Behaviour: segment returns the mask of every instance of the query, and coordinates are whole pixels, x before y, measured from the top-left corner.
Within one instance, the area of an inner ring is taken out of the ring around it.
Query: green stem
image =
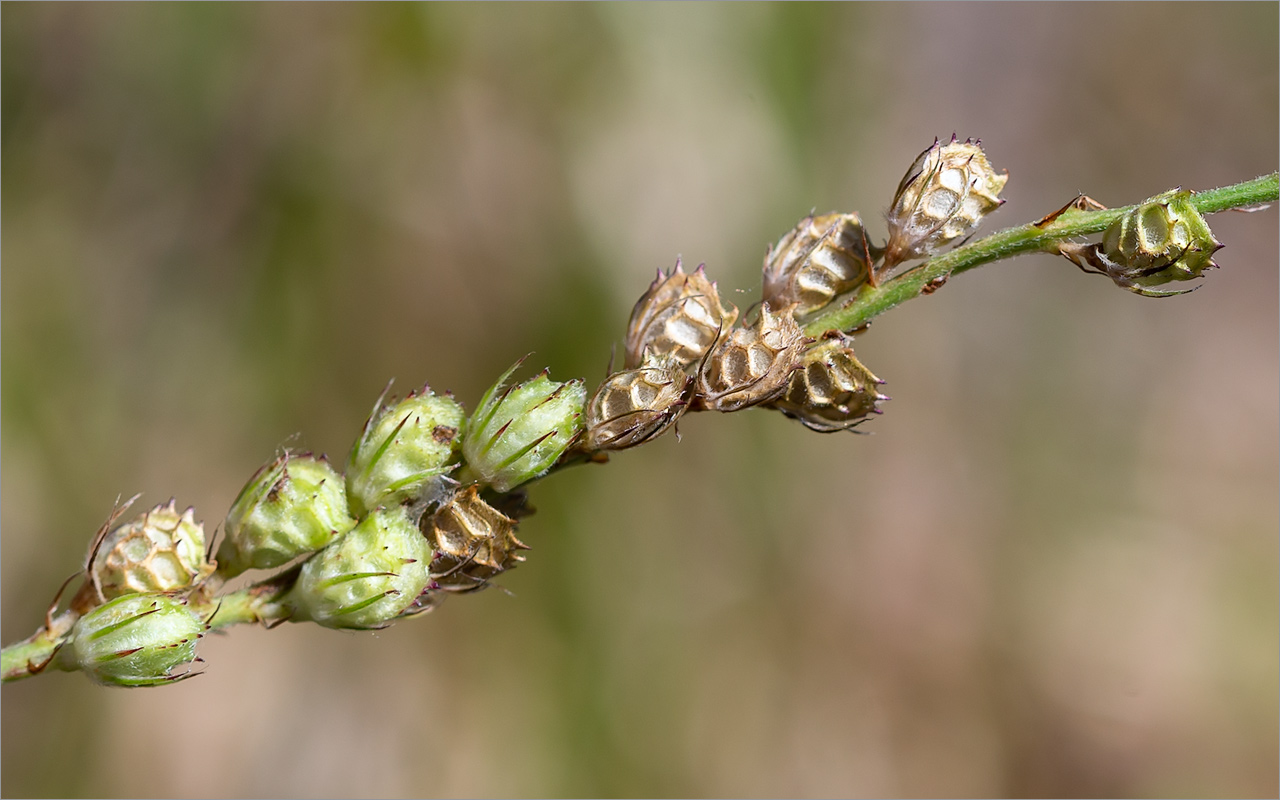
[[[1096,211],[1067,210],[1043,226],[1032,223],[1004,230],[941,255],[936,256],[874,288],[866,286],[845,305],[818,317],[805,326],[805,333],[815,338],[830,330],[852,331],[866,324],[875,317],[912,298],[921,295],[930,286],[936,287],[952,275],[964,272],[990,262],[1032,252],[1054,252],[1058,243],[1075,237],[1098,233],[1136,206]],[[1271,174],[1233,185],[1193,194],[1190,203],[1203,214],[1276,202],[1280,188],[1280,174]]]

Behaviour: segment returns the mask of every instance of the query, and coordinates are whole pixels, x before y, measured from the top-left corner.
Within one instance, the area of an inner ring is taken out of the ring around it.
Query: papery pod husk
[[[697,377],[695,401],[701,409],[724,412],[733,412],[772,401],[786,389],[792,373],[799,365],[808,341],[794,318],[793,308],[784,308],[775,314],[768,304],[763,304],[759,319],[750,328],[733,328],[703,362]]]
[[[959,142],[954,135],[945,146],[937,141],[920,155],[909,169],[900,184],[886,216],[890,233],[881,270],[887,271],[904,261],[927,256],[939,248],[973,233],[985,215],[1000,207],[1005,201],[997,196],[1008,180],[1007,173],[996,174],[977,140]]]
[[[422,522],[423,533],[433,551],[428,588],[433,591],[468,592],[484,588],[488,580],[523,561],[520,551],[530,549],[515,536],[516,520],[505,515],[482,499],[476,486],[472,485],[459,491]]]
[[[133,593],[166,593],[186,590],[203,582],[217,566],[207,556],[203,525],[194,520],[192,507],[179,513],[172,498],[167,504],[158,505],[129,522],[102,533],[95,543],[88,562],[88,583],[82,597],[91,592],[99,602]]]
[[[872,414],[882,413],[878,403],[888,398],[877,390],[884,383],[861,363],[854,354],[851,337],[833,331],[805,353],[801,366],[792,375],[786,392],[771,405],[787,416],[796,419],[810,429],[825,433],[852,430]]]
[[[687,409],[694,381],[674,357],[647,352],[640,367],[610,374],[592,396],[586,407],[586,425],[584,435],[579,447],[586,452],[620,450],[635,446],[657,437],[672,427]]]
[[[726,310],[722,304],[715,284],[706,277],[704,264],[689,276],[684,273],[679,260],[674,268],[668,275],[659,270],[657,278],[635,306],[628,324],[625,348],[625,368],[634,369],[641,365],[646,351],[671,357],[686,370],[701,360],[738,318],[738,310],[732,305]]]
[[[856,213],[843,214],[832,213],[807,217],[770,249],[765,258],[763,273],[763,300],[776,309],[794,305],[796,315],[802,317],[824,308],[838,296],[852,290],[865,283],[874,283],[873,265],[880,252],[870,244],[860,218]]]

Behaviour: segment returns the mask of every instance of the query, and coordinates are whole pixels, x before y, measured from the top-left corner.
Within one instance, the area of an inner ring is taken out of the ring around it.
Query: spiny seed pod
[[[768,304],[764,304],[758,321],[751,328],[734,328],[707,357],[698,374],[696,399],[701,408],[724,412],[732,412],[771,401],[784,391],[792,373],[800,363],[807,340],[794,319],[792,309],[786,308],[775,314]]]
[[[203,525],[194,520],[192,507],[179,514],[174,499],[164,505],[159,505],[127,523],[107,532],[95,542],[89,561],[88,576],[100,602],[128,594],[181,591],[202,582],[215,568],[207,558]]]
[[[524,359],[505,372],[484,396],[468,423],[462,444],[466,464],[458,477],[463,483],[479,482],[503,493],[540,475],[552,466],[581,432],[585,389],[581,378],[562,383],[551,381],[547,369],[523,384],[506,386],[507,380]]]
[[[998,196],[1008,179],[1007,173],[996,175],[977,141],[958,142],[954,135],[949,143],[941,146],[937,141],[917,158],[900,183],[887,216],[890,234],[882,269],[886,271],[904,261],[925,256],[942,246],[973,233],[983,217],[1004,203]]]
[[[1217,241],[1204,218],[1190,203],[1191,192],[1175,190],[1151,198],[1117,220],[1104,233],[1101,245],[1105,273],[1119,285],[1137,293],[1159,296],[1186,292],[1153,292],[1143,288],[1177,281],[1184,281],[1201,277],[1205,269],[1216,268],[1211,256],[1223,246]]]
[[[156,686],[181,680],[195,674],[190,672],[173,674],[173,670],[195,660],[196,642],[209,627],[189,610],[185,602],[164,594],[126,594],[95,608],[77,620],[71,634],[69,646],[59,656],[66,668],[82,670],[99,684],[128,687]]]
[[[525,560],[519,551],[529,548],[515,536],[516,521],[503,514],[480,498],[477,487],[473,485],[460,491],[423,522],[423,531],[434,552],[430,568],[430,590],[466,592],[484,588],[487,580]]]
[[[258,470],[237,496],[224,523],[225,537],[218,551],[220,572],[231,578],[250,568],[265,569],[281,565],[300,555],[320,550],[356,524],[349,514],[343,479],[322,456],[319,460],[308,454],[291,454],[286,452]]]
[[[581,447],[588,452],[625,449],[657,437],[673,426],[687,408],[694,379],[686,374],[679,362],[672,356],[647,352],[640,367],[611,374],[595,392],[586,407],[586,428]]]
[[[737,319],[738,311],[732,305],[727,311],[721,303],[716,286],[705,276],[705,265],[700,265],[692,275],[686,275],[678,259],[675,267],[668,275],[659,270],[657,278],[635,306],[628,324],[626,340],[625,367],[631,369],[641,366],[646,349],[661,355],[670,355],[685,369],[702,359],[717,341],[723,331],[729,329]]]
[[[826,433],[852,429],[872,413],[881,413],[877,403],[888,398],[877,391],[883,382],[858,361],[851,346],[852,338],[838,332],[830,332],[822,342],[810,348],[805,354],[800,369],[794,372],[785,393],[771,405],[813,430]]]
[[[765,259],[763,274],[763,300],[776,309],[796,304],[796,316],[804,316],[825,307],[837,296],[868,282],[874,283],[872,265],[879,254],[869,243],[858,214],[833,214],[807,217],[770,249]]]
[[[377,509],[363,519],[355,528],[305,562],[296,583],[285,601],[292,608],[295,620],[310,620],[329,628],[372,629],[384,627],[409,608],[427,587],[431,548],[403,506]]]
[[[466,416],[463,407],[450,396],[436,396],[427,386],[419,392],[412,393],[401,402],[384,405],[381,397],[352,450],[346,474],[348,502],[353,516],[359,518],[377,507],[413,501],[429,495],[438,488],[442,477],[456,465],[451,463],[458,448],[458,433]]]

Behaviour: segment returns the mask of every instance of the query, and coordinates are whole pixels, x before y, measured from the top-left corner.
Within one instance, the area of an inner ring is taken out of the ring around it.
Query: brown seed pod
[[[883,382],[858,361],[851,346],[852,338],[838,332],[830,332],[824,341],[806,351],[800,368],[794,372],[785,392],[771,405],[787,416],[796,419],[810,429],[826,433],[852,429],[873,413],[881,413],[877,403],[888,398],[877,391]]]
[[[715,284],[706,278],[703,264],[691,275],[685,275],[678,260],[675,267],[668,275],[661,272],[635,306],[628,324],[625,353],[625,368],[634,369],[641,365],[646,349],[660,355],[671,355],[684,370],[697,362],[713,347],[723,331],[732,326],[739,314],[733,305],[727,310],[722,306]]]
[[[788,306],[775,315],[767,303],[762,306],[760,319],[751,328],[734,328],[705,359],[698,373],[696,400],[700,408],[724,412],[736,411],[772,401],[786,389],[792,372],[799,366],[807,340],[795,320],[793,309]]]
[[[516,521],[506,516],[480,498],[477,486],[471,485],[457,493],[429,517],[424,518],[422,526],[423,532],[434,551],[430,568],[431,582],[428,589],[458,592],[473,591],[484,587],[487,580],[525,560],[519,551],[529,548],[515,536]]]
[[[996,174],[977,141],[969,140],[960,143],[953,134],[952,140],[944,146],[937,141],[917,158],[902,180],[887,215],[890,234],[881,271],[888,271],[901,262],[928,255],[940,247],[973,233],[985,215],[995,210],[1005,202],[997,196],[1008,180],[1008,173]]]
[[[776,309],[795,304],[797,316],[803,316],[823,308],[837,296],[868,282],[875,284],[871,267],[879,253],[869,242],[857,213],[843,214],[832,213],[816,217],[808,216],[771,248],[765,258],[763,273],[763,300]]]
[[[658,436],[674,425],[687,408],[693,378],[687,375],[677,360],[669,354],[658,355],[647,351],[640,367],[612,374],[598,388],[586,406],[587,423],[581,447],[588,452],[625,449],[642,443]]]

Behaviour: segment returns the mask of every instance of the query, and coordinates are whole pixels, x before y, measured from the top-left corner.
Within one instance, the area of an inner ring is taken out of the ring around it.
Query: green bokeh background
[[[993,162],[1012,176],[991,228],[1034,220],[1082,191],[1115,206],[1173,187],[1209,188],[1277,169],[1276,3],[731,5],[3,4],[2,571],[4,641],[28,635],[119,493],[192,506],[212,530],[244,481],[282,445],[344,455],[385,381],[453,390],[468,405],[517,357],[598,383],[632,305],[659,267],[705,262],[731,303],[753,303],[763,249],[811,209],[860,210],[874,233],[903,169],[936,136],[981,136]],[[3,688],[3,796],[660,796],[1277,795],[1278,219],[1273,210],[1210,219],[1226,248],[1202,292],[1163,302],[1139,298],[1044,255],[983,268],[878,320],[857,348],[894,398],[867,436],[815,435],[776,414],[696,415],[675,436],[536,485],[521,536],[536,549],[501,585],[379,634],[344,634],[293,624],[205,640],[206,675],[163,690],[113,691],[58,673]]]

